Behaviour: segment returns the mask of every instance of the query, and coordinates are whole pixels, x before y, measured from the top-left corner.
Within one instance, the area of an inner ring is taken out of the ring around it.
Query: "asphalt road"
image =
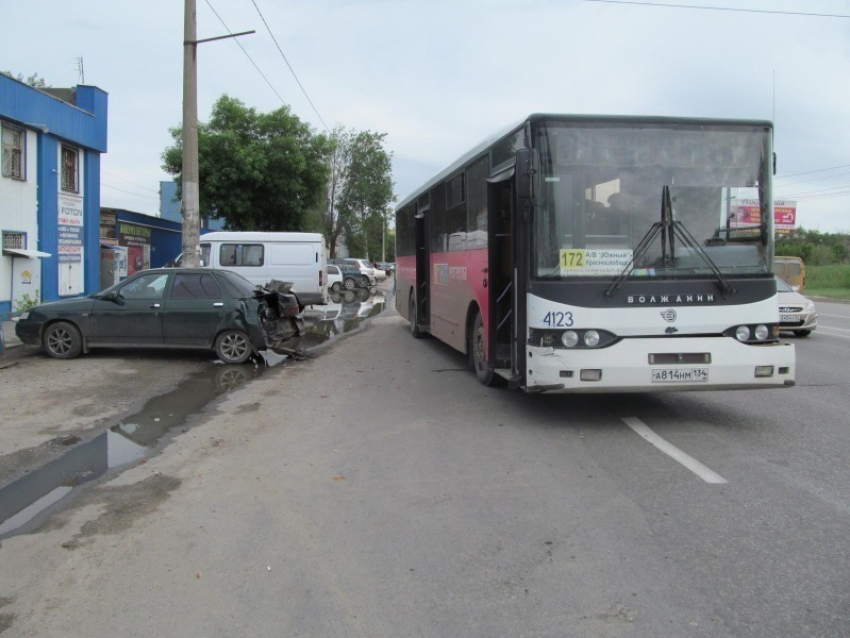
[[[821,325],[809,338],[788,338],[797,345],[798,386],[789,390],[606,396],[540,396],[480,387],[460,355],[434,340],[414,340],[392,309],[374,319],[366,330],[337,343],[316,359],[265,375],[227,396],[195,426],[147,462],[96,486],[37,533],[4,540],[0,553],[0,616],[7,616],[7,635],[166,636],[405,636],[664,637],[845,637],[850,635],[850,526],[848,452],[850,305],[820,303]]]

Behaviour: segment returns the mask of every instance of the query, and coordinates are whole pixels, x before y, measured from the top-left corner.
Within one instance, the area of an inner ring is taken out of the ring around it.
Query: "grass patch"
[[[818,289],[807,286],[806,287],[802,294],[808,297],[820,297],[843,300],[850,300],[850,290],[844,289]]]
[[[807,266],[806,271],[806,292],[810,292],[810,290],[831,290],[838,291],[845,290],[846,294],[850,294],[850,265],[830,265],[826,266]]]

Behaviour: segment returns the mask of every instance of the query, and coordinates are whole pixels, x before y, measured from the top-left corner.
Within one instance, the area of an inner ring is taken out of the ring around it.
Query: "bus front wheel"
[[[495,385],[497,376],[489,366],[486,357],[486,332],[484,326],[483,319],[479,311],[476,316],[470,336],[470,345],[468,349],[470,365],[475,372],[478,379],[484,386],[491,386]]]

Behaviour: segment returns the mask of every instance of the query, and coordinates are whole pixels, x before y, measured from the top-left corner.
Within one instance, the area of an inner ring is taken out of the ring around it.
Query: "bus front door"
[[[517,377],[516,370],[517,355],[515,346],[516,296],[516,287],[514,281],[514,264],[515,244],[513,180],[508,179],[490,184],[489,197],[488,241],[490,246],[488,268],[489,272],[490,320],[489,342],[490,362],[497,374],[513,382]]]

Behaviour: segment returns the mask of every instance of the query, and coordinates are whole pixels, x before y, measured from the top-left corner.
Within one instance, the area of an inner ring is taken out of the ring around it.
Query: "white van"
[[[273,280],[293,283],[292,291],[302,305],[323,304],[327,302],[326,259],[323,235],[316,233],[284,232],[251,232],[221,231],[204,234],[200,238],[201,266],[226,269],[238,273],[254,284],[264,285]]]

